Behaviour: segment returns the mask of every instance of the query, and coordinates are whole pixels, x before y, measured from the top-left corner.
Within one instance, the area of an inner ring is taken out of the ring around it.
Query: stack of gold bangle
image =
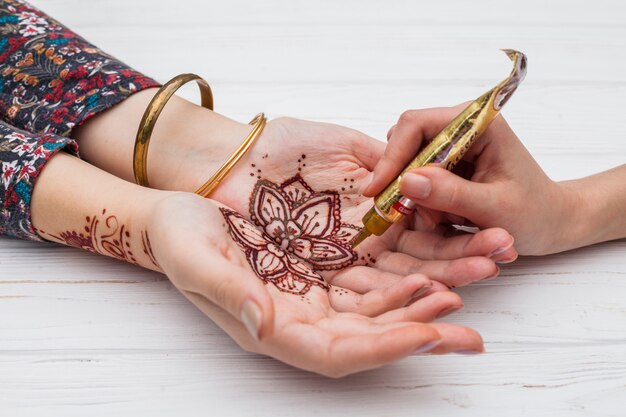
[[[213,111],[213,98],[210,86],[205,80],[196,74],[186,73],[174,77],[161,87],[150,102],[143,115],[138,129],[134,148],[133,163],[133,170],[136,183],[143,186],[149,186],[147,175],[147,159],[148,149],[152,133],[158,117],[169,100],[178,89],[188,82],[196,80],[200,88],[201,98],[201,105]],[[229,158],[208,181],[203,184],[195,193],[207,198],[250,148],[259,136],[265,126],[267,120],[263,113],[259,113],[248,123],[254,126],[252,130],[242,143]]]

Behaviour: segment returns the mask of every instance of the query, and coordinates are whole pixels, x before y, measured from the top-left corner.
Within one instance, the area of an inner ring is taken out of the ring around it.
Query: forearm
[[[151,207],[168,193],[140,187],[117,178],[76,158],[63,153],[60,153],[50,160],[42,172],[34,188],[31,207],[33,224],[38,234],[45,239],[80,248],[159,271],[157,263],[152,254],[148,232],[148,226],[151,215]]]
[[[613,169],[591,176],[576,180],[560,182],[560,185],[572,196],[570,208],[571,213],[564,213],[565,225],[561,227],[566,230],[568,249],[574,248],[626,237],[626,164]]]
[[[152,187],[160,189],[187,191],[194,191],[203,184],[203,179],[208,179],[237,147],[252,128],[245,124],[236,122],[217,113],[190,102],[174,95],[166,105],[157,122],[152,135],[148,155],[148,178]],[[73,135],[80,145],[82,156],[91,163],[105,170],[129,181],[134,181],[132,165],[134,143],[139,123],[146,108],[157,90],[149,89],[133,95],[114,107],[99,114],[78,127]],[[189,167],[201,164],[206,168],[205,178],[189,174]]]

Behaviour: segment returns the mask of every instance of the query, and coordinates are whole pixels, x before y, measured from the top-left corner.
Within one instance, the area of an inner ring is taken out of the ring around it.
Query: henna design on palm
[[[298,174],[279,186],[267,180],[259,180],[255,185],[250,202],[251,220],[259,227],[278,245],[284,250],[307,262],[315,270],[334,270],[343,268],[353,263],[358,255],[351,249],[350,240],[358,233],[359,228],[341,222],[341,205],[338,193],[332,191],[314,192]]]
[[[282,249],[280,245],[275,244],[267,234],[258,229],[255,225],[233,210],[222,208],[220,209],[226,220],[230,234],[233,239],[243,251],[251,267],[258,277],[266,283],[271,283],[281,291],[299,295],[305,295],[313,285],[328,290],[329,286],[320,275],[315,272],[307,265],[296,257]]]
[[[315,270],[335,270],[347,267],[358,259],[357,254],[351,248],[350,242],[358,232],[359,228],[341,221],[341,203],[338,193],[333,191],[315,192],[298,174],[279,185],[259,176],[250,198],[249,206],[251,222],[239,214],[229,209],[221,209],[227,221],[230,234],[244,252],[249,263],[257,275],[266,283],[271,282],[281,291],[302,295],[309,291],[313,285],[329,290],[329,286]]]

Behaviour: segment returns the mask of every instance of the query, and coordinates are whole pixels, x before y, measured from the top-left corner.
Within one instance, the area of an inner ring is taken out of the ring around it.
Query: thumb
[[[372,197],[384,189],[415,156],[425,142],[430,140],[434,137],[461,111],[461,106],[446,108],[436,108],[416,110],[406,110],[400,117],[397,124],[390,130],[388,144],[382,156],[374,169],[370,183],[362,190],[365,196]]]
[[[184,280],[183,289],[201,295],[220,307],[242,322],[254,339],[258,341],[271,335],[273,331],[274,315],[274,307],[272,299],[263,282],[250,270],[225,259],[223,255],[204,250],[196,254],[190,254],[186,257],[187,261],[178,273],[182,274],[181,278]]]
[[[473,182],[460,177],[440,167],[431,166],[412,170],[403,175],[400,185],[401,193],[412,200],[420,206],[454,214],[469,219],[477,225],[487,212],[492,211],[490,205],[490,185],[482,183]]]

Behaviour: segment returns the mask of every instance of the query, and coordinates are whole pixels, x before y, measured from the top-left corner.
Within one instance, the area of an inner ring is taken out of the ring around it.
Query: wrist
[[[624,191],[623,184],[626,177],[626,165],[588,177],[570,181],[565,181],[559,184],[575,197],[575,204],[569,225],[572,231],[568,249],[589,245],[605,241],[626,237],[626,218],[623,214],[626,206],[626,195]]]
[[[550,253],[562,252],[606,240],[604,236],[608,233],[603,220],[601,200],[596,194],[598,190],[588,185],[584,179],[563,181],[556,184],[560,190],[560,195],[564,203],[559,214],[559,233],[555,233],[556,238]]]
[[[165,190],[194,191],[204,183],[212,173],[216,171],[246,136],[250,130],[250,126],[233,120],[174,95],[164,108],[157,121],[151,138],[148,153],[148,178],[152,187]],[[126,180],[134,182],[132,163],[134,144],[138,126],[145,110],[157,89],[148,89],[133,95],[122,102],[90,119],[75,130],[74,137],[79,142],[82,156],[91,163]]]
[[[171,193],[138,186],[107,174],[74,157],[60,152],[48,162],[39,177],[33,191],[31,206],[31,218],[37,233],[44,239],[90,251],[155,270],[160,271],[156,262],[152,260],[148,234],[150,213],[157,204]]]
[[[175,96],[169,102],[158,121],[151,141],[148,159],[148,174],[151,186],[158,189],[193,192],[203,185],[221,166],[242,142],[251,129],[249,125],[237,122],[210,110]]]
[[[570,181],[553,182],[554,187],[551,194],[554,196],[554,216],[550,221],[551,226],[546,227],[552,237],[550,245],[546,249],[545,254],[557,253],[574,248],[581,235],[585,233],[584,229],[585,223],[580,221],[587,209],[583,206],[584,200],[578,187]]]

